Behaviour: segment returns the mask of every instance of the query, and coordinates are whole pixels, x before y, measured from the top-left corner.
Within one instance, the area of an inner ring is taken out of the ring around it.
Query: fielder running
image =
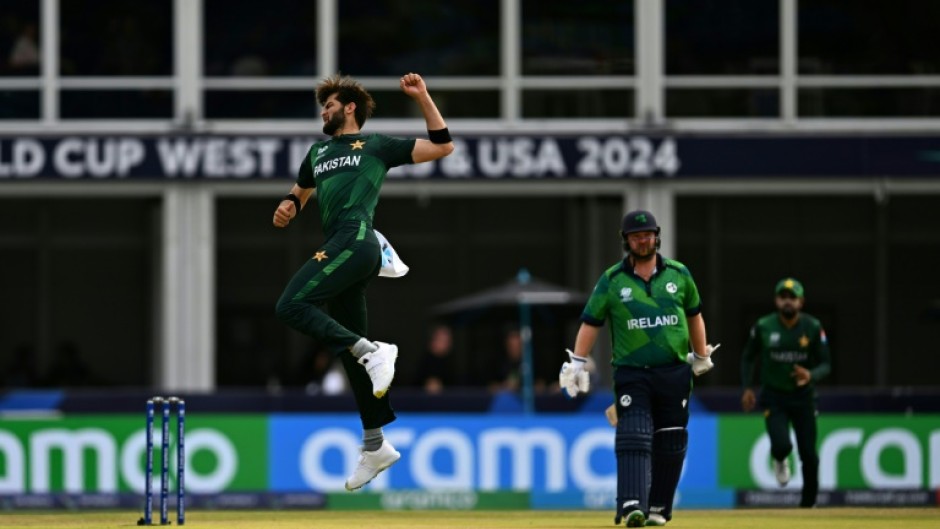
[[[758,403],[764,412],[765,424],[770,440],[775,476],[781,487],[790,481],[788,458],[793,449],[788,428],[792,423],[802,467],[803,482],[800,507],[811,507],[815,505],[818,491],[818,470],[819,460],[816,449],[817,435],[816,418],[818,414],[815,383],[830,373],[830,352],[825,332],[818,319],[801,311],[804,301],[804,287],[794,278],[786,278],[779,281],[775,288],[775,300],[777,311],[763,316],[752,327],[742,356],[741,373],[743,390],[742,403],[743,411],[751,411]],[[756,397],[751,387],[755,361],[760,358],[760,399]]]
[[[632,211],[624,217],[621,231],[626,257],[602,274],[583,312],[574,351],[569,351],[569,361],[563,364],[559,378],[561,387],[571,397],[590,388],[584,366],[604,323],[609,322],[613,356],[616,417],[607,417],[616,426],[617,496],[615,525],[625,518],[627,527],[664,526],[672,517],[672,505],[685,457],[688,440],[686,428],[689,420],[688,402],[692,385],[692,374],[701,375],[714,367],[710,357],[713,347],[707,344],[705,323],[701,313],[702,305],[697,288],[688,269],[680,262],[659,255],[660,228],[652,214],[646,211]]]
[[[344,484],[348,491],[359,489],[400,458],[400,454],[384,439],[382,427],[396,419],[386,394],[395,373],[394,365],[398,352],[396,345],[367,339],[366,287],[379,274],[382,258],[380,245],[372,225],[380,190],[388,170],[399,165],[432,161],[449,155],[455,148],[445,123],[419,74],[409,73],[400,78],[400,89],[418,104],[426,123],[429,139],[400,139],[378,134],[363,134],[360,129],[376,107],[373,99],[360,83],[347,76],[334,75],[317,84],[316,97],[322,106],[323,132],[332,138],[312,145],[299,169],[296,183],[276,208],[273,225],[282,229],[298,214],[315,192],[326,240],[291,279],[277,303],[276,314],[280,320],[331,349],[342,361],[358,406],[363,428],[363,447],[358,466]]]

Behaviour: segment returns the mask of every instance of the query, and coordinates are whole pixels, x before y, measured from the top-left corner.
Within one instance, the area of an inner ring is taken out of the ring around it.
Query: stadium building
[[[723,355],[739,351],[751,320],[770,309],[771,287],[780,276],[797,275],[807,287],[808,310],[822,319],[832,340],[836,367],[829,384],[884,387],[934,385],[940,356],[930,353],[938,329],[940,244],[940,59],[930,22],[940,16],[934,3],[901,1],[872,6],[823,0],[688,2],[675,0],[550,2],[534,0],[263,2],[208,0],[116,1],[4,0],[0,19],[0,224],[0,355],[9,360],[19,346],[33,348],[42,370],[53,364],[62,343],[75,344],[104,385],[207,391],[225,387],[290,385],[292,371],[312,344],[273,319],[273,304],[289,276],[318,242],[318,218],[309,212],[286,232],[271,228],[269,215],[289,186],[307,146],[322,134],[313,85],[335,71],[352,74],[373,92],[379,107],[365,130],[423,137],[423,122],[396,86],[402,72],[421,72],[458,142],[455,155],[439,163],[391,173],[375,220],[413,270],[406,280],[375,282],[370,291],[371,335],[398,342],[404,352],[422,350],[435,305],[514,279],[521,267],[543,280],[587,293],[600,271],[621,256],[616,230],[623,212],[639,206],[654,211],[663,228],[663,253],[689,264],[702,290],[710,336],[724,344]],[[575,321],[536,336],[536,372],[550,379],[574,335]],[[460,369],[476,375],[503,327],[457,332]],[[724,369],[701,383],[707,386],[736,386],[737,369]],[[406,376],[416,368],[406,352],[399,367]]]
[[[187,397],[186,489],[196,509],[242,507],[373,509],[613,509],[616,478],[612,432],[602,416],[610,401],[606,343],[594,351],[599,373],[591,396],[571,402],[550,389],[575,335],[583,302],[601,271],[623,257],[618,230],[625,211],[649,208],[662,226],[662,254],[688,264],[701,291],[710,341],[723,343],[712,372],[695,380],[689,450],[678,502],[680,508],[794,504],[802,481],[795,460],[793,480],[781,490],[769,464],[769,446],[759,414],[739,415],[739,357],[751,323],[772,309],[773,287],[782,276],[799,277],[806,289],[806,311],[820,318],[831,340],[834,367],[821,392],[819,505],[936,505],[940,484],[936,341],[940,311],[940,117],[940,47],[936,46],[937,1],[847,2],[836,0],[449,0],[265,0],[2,0],[0,23],[0,508],[139,507],[143,490],[144,400],[155,393]],[[412,270],[401,280],[376,279],[369,288],[370,338],[397,342],[401,351],[394,393],[401,416],[385,433],[408,461],[385,472],[357,496],[342,489],[359,453],[361,423],[349,396],[313,397],[305,390],[317,345],[276,320],[274,305],[288,279],[322,240],[315,206],[282,231],[270,222],[310,144],[324,136],[313,86],[336,71],[362,80],[378,104],[364,131],[424,138],[424,120],[397,85],[404,72],[422,73],[455,139],[456,151],[440,161],[391,171],[374,220]],[[453,327],[460,388],[432,397],[410,388],[431,328],[439,322]],[[503,337],[530,314],[533,336],[523,341],[533,360],[536,394],[490,393],[488,376],[503,359]],[[513,297],[525,288],[541,289],[524,308]]]

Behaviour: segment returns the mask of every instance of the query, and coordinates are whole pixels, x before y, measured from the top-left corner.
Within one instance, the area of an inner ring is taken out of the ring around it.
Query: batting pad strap
[[[683,453],[686,451],[688,443],[688,433],[685,427],[674,427],[661,429],[656,431],[653,436],[653,448],[654,452]]]

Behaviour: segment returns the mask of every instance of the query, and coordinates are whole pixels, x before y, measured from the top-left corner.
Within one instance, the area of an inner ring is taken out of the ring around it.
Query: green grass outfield
[[[407,529],[430,528],[438,529],[477,528],[495,529],[538,528],[598,528],[613,527],[613,513],[598,511],[344,511],[198,511],[188,513],[185,527],[200,528],[348,529],[355,528],[384,529]],[[769,529],[800,529],[804,528],[855,529],[898,527],[905,529],[935,529],[940,527],[940,507],[925,508],[830,508],[806,510],[798,509],[681,510],[667,527],[706,529],[752,528]],[[71,512],[8,512],[0,513],[0,527],[71,528],[100,528],[135,527],[140,513],[107,511]]]

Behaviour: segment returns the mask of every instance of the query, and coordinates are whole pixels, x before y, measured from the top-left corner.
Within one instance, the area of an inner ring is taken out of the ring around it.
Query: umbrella
[[[535,278],[529,278],[527,282],[517,277],[497,286],[434,306],[431,310],[433,316],[451,320],[457,324],[467,324],[483,318],[518,319],[519,305],[524,304],[531,306],[541,318],[548,319],[565,315],[578,316],[589,296],[578,291]]]
[[[467,324],[489,317],[494,317],[506,321],[518,321],[523,344],[522,379],[523,405],[526,413],[532,413],[534,409],[532,349],[532,327],[534,316],[554,323],[565,315],[572,316],[578,315],[588,297],[583,293],[531,277],[527,269],[521,269],[515,279],[506,282],[501,285],[433,307],[431,312],[436,316],[451,319],[456,324]]]

